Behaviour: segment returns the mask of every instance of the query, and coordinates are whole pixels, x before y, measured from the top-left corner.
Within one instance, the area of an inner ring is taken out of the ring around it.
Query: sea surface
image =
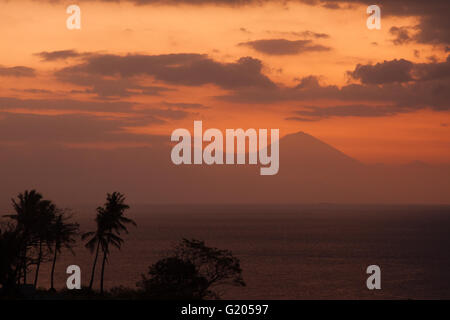
[[[128,215],[137,222],[138,227],[131,227],[121,251],[113,250],[105,273],[105,287],[110,288],[117,286],[134,287],[151,264],[169,254],[172,247],[183,237],[204,240],[207,245],[230,250],[240,259],[247,287],[230,287],[220,288],[224,299],[437,299],[450,298],[450,206],[368,206],[320,204],[316,205],[277,205],[269,206],[247,205],[188,205],[184,206],[166,205],[133,206]],[[81,266],[83,285],[88,285],[93,257],[80,240],[73,255],[65,251],[58,261],[55,280],[58,288],[66,285],[65,267],[74,264]],[[81,206],[75,209],[74,219],[79,222],[83,231],[92,230],[96,207]],[[370,265],[378,265],[381,269],[381,290],[368,290],[366,286],[366,268]],[[49,263],[42,267],[39,280],[39,287],[49,287]],[[94,286],[99,287],[99,272]]]

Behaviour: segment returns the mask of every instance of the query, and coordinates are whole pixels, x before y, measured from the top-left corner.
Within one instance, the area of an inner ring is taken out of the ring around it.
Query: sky
[[[58,142],[66,147],[112,148],[143,144],[142,135],[169,135],[176,128],[192,128],[193,120],[203,120],[206,127],[227,128],[279,128],[282,136],[293,132],[304,131],[332,145],[350,156],[367,163],[404,163],[415,161],[434,163],[450,163],[449,62],[449,30],[446,14],[449,5],[444,1],[381,1],[381,30],[369,30],[366,26],[366,3],[359,1],[188,1],[141,0],[131,1],[78,1],[81,12],[81,30],[66,29],[68,1],[19,1],[0,1],[0,27],[2,31],[2,49],[0,53],[0,125],[19,129],[1,133],[0,144],[27,144],[35,128],[45,126],[66,131]],[[111,131],[124,133],[120,141],[109,138]]]

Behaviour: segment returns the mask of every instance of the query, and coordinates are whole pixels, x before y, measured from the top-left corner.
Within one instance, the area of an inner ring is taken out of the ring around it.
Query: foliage
[[[231,251],[207,247],[203,241],[183,239],[175,248],[172,256],[162,259],[150,267],[147,275],[142,275],[142,280],[136,285],[143,290],[144,295],[150,298],[171,299],[194,299],[219,298],[220,295],[217,289],[226,285],[230,285],[245,286],[239,260],[232,255]]]
[[[124,215],[129,206],[125,202],[125,196],[117,191],[110,194],[108,192],[106,201],[103,207],[97,207],[96,224],[96,230],[84,233],[81,238],[84,240],[90,238],[85,245],[92,253],[95,249],[95,254],[89,287],[92,290],[97,261],[100,249],[102,250],[103,256],[100,283],[100,289],[103,294],[104,289],[103,285],[105,265],[108,260],[111,246],[121,249],[121,247],[124,241],[120,236],[121,232],[128,233],[127,224],[131,224],[137,226],[135,222]]]

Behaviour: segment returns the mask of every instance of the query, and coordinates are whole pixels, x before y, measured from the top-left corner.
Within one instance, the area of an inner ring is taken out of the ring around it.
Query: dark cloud
[[[155,96],[167,91],[171,91],[174,89],[158,86],[148,86],[140,85],[136,79],[116,77],[117,78],[107,77],[97,74],[92,74],[74,69],[70,68],[65,68],[67,69],[60,70],[55,73],[56,78],[60,81],[73,84],[87,88],[83,90],[78,90],[79,93],[86,93],[95,94],[99,97],[104,99],[130,97],[136,95],[146,95]]]
[[[36,75],[34,70],[35,69],[23,66],[6,67],[0,66],[0,76],[17,77],[33,77]]]
[[[325,7],[326,8],[336,10],[334,9],[339,9],[342,7],[338,4],[336,3],[332,3],[329,2],[325,3],[324,2],[323,7]]]
[[[130,2],[139,5],[153,5],[151,4],[160,5],[181,5],[185,4],[192,5],[212,5],[227,6],[238,7],[248,5],[259,5],[270,2],[290,2],[285,0],[121,0],[125,2]],[[100,2],[120,2],[120,0],[80,0],[82,1],[91,2],[95,1]],[[60,1],[62,0],[46,0],[49,2],[53,2]],[[294,0],[292,1],[298,1]]]
[[[412,16],[420,18],[417,26],[410,26],[417,28],[417,33],[412,37],[414,41],[421,43],[432,44],[441,44],[446,45],[450,44],[450,19],[448,19],[448,13],[450,6],[449,0],[435,0],[431,1],[415,0],[394,0],[390,1],[384,1],[379,4],[382,11],[382,16],[401,16],[408,17]],[[367,1],[361,0],[299,0],[305,3],[314,4],[331,4],[352,3],[364,5],[368,5]]]
[[[340,101],[345,107],[340,106],[328,109],[326,113],[335,116],[348,116],[352,114],[356,116],[380,116],[412,111],[427,108],[437,111],[450,111],[450,57],[444,62],[434,62],[417,64],[404,60],[397,60],[387,61],[373,65],[358,65],[350,74],[355,78],[360,80],[361,84],[349,84],[340,88],[333,85],[321,85],[318,78],[314,76],[310,76],[300,79],[298,85],[291,87],[280,86],[266,90],[259,90],[252,88],[243,88],[227,95],[218,97],[221,100],[246,104],[252,103],[267,104],[283,101],[300,102],[317,100]],[[302,114],[300,118],[315,117],[324,117],[318,109],[313,108]],[[360,107],[364,105],[370,106],[374,104],[386,106],[382,108],[376,108]],[[348,106],[350,101],[353,106]],[[356,109],[355,104],[359,104]]]
[[[13,91],[19,92],[23,92],[35,94],[49,94],[53,93],[53,91],[44,89],[38,89],[32,88],[30,89],[13,89]]]
[[[450,44],[450,20],[447,13],[450,7],[446,7],[444,12],[437,12],[422,18],[421,19],[418,27],[420,31],[414,38],[417,42],[421,43],[432,44],[441,44],[446,45]]]
[[[290,117],[286,117],[285,120],[292,121],[305,122],[309,122],[318,121],[318,119],[313,119],[305,118],[296,116],[292,116]]]
[[[311,76],[303,78],[295,88],[281,88],[275,93],[265,93],[275,99],[283,99],[296,101],[319,100],[323,99],[345,101],[351,101],[353,104],[347,104],[321,107],[317,106],[308,106],[296,111],[293,116],[286,118],[287,120],[304,121],[315,121],[331,117],[380,117],[415,111],[421,109],[429,108],[435,111],[450,111],[450,106],[450,56],[443,62],[419,63],[415,64],[405,60],[398,60],[386,61],[372,65],[358,65],[349,75],[360,80],[362,84],[352,84],[339,88],[335,86],[321,86],[317,77]],[[374,107],[373,103],[379,103]],[[241,97],[245,97],[244,93]]]
[[[76,110],[85,112],[89,111],[96,112],[128,112],[132,111],[133,103],[123,101],[117,102],[104,102],[82,101],[70,99],[23,99],[8,97],[0,97],[0,111],[7,111],[13,109],[45,110],[52,110],[61,111]]]
[[[392,42],[396,45],[400,45],[408,43],[412,41],[413,39],[411,35],[410,34],[410,29],[412,28],[406,27],[399,27],[393,26],[395,27],[391,27],[389,31],[395,37]]]
[[[51,51],[52,52],[45,51],[37,53],[35,55],[40,57],[44,61],[50,62],[48,61],[64,60],[70,58],[75,58],[82,57],[90,54],[88,53],[80,53],[76,50],[70,49],[71,50],[67,50]]]
[[[353,71],[348,72],[348,75],[355,79],[359,80],[365,84],[371,84],[398,83],[410,81],[412,80],[411,72],[413,68],[413,63],[409,61],[402,59],[398,60],[396,59],[391,61],[386,61],[372,65],[364,65],[358,64]]]
[[[298,32],[293,32],[294,35],[302,36],[306,37],[310,37],[318,39],[327,39],[331,37],[328,34],[324,33],[319,33],[307,30],[306,31]]]
[[[134,135],[127,133],[121,128],[127,124],[120,120],[106,119],[88,115],[57,115],[53,116],[45,115],[4,113],[0,118],[0,141],[6,141],[10,143],[56,144],[75,143],[89,143],[98,141],[107,142],[118,142],[145,141],[145,136]]]
[[[205,55],[197,54],[169,54],[167,55],[128,55],[124,56],[114,55],[94,55],[87,58],[85,62],[77,65],[65,68],[55,73],[57,77],[65,81],[87,85],[93,79],[105,82],[104,77],[115,77],[121,81],[127,81],[136,76],[150,76],[155,80],[175,85],[196,86],[208,84],[213,84],[226,89],[231,89],[243,87],[254,87],[267,88],[276,86],[269,78],[262,73],[262,61],[249,57],[243,57],[234,62],[228,63],[217,62]]]
[[[243,46],[248,46],[257,51],[265,54],[272,55],[290,55],[303,53],[308,52],[327,51],[331,48],[321,45],[315,44],[310,40],[295,40],[293,41],[285,39],[261,39],[263,40],[258,40],[241,43],[238,45]]]
[[[421,81],[450,78],[450,56],[447,56],[446,61],[442,62],[423,63],[419,63],[414,65],[413,73],[415,78]]]
[[[17,108],[34,111],[44,110],[63,111],[69,111],[73,114],[77,115],[92,112],[101,112],[105,114],[101,116],[96,116],[97,118],[114,119],[107,113],[120,113],[125,116],[120,121],[121,125],[134,126],[138,125],[163,123],[167,120],[179,120],[187,117],[192,114],[184,110],[175,110],[172,108],[165,108],[143,105],[138,105],[130,102],[120,101],[103,102],[83,101],[67,99],[22,99],[7,97],[0,97],[0,111],[0,116]]]
[[[140,117],[142,113],[142,115],[146,115],[151,117],[152,118],[159,119],[164,118],[162,119],[178,120],[186,118],[187,116],[191,114],[192,113],[187,112],[187,111],[169,108],[164,109],[158,108],[145,108],[145,107],[138,110],[139,114],[139,118],[135,120],[141,121]]]
[[[401,83],[411,81],[421,81],[441,79],[450,77],[450,56],[448,56],[445,62],[438,62],[434,60],[430,63],[413,63],[410,61],[404,59],[387,61],[373,65],[364,65],[358,64],[353,71],[346,72],[346,73],[354,79],[360,80],[364,84],[376,84]]]
[[[450,19],[448,19],[449,4],[448,0],[435,0],[431,1],[415,0],[392,0],[378,3],[382,10],[382,16],[394,16],[419,17],[418,32],[414,37],[414,40],[420,43],[450,45]],[[252,5],[262,5],[268,3],[277,3],[284,5],[291,3],[303,3],[308,5],[321,6],[329,9],[336,10],[342,8],[347,8],[352,5],[360,5],[367,6],[371,4],[364,0],[121,0],[140,5],[212,5],[238,7]],[[121,2],[118,0],[83,0],[86,1],[111,2]],[[56,2],[59,0],[47,0],[47,2]]]
[[[327,118],[334,117],[376,117],[391,116],[401,112],[405,112],[405,110],[400,108],[389,106],[374,106],[357,104],[359,105],[343,105],[322,107],[314,106],[307,106],[300,110],[294,112],[295,116],[286,118],[286,120],[305,121],[316,121]]]
[[[308,38],[323,39],[327,39],[331,36],[325,33],[319,33],[308,30],[302,31],[292,31],[288,32],[282,31],[270,31],[270,30],[266,32],[269,34],[286,35],[299,37]]]
[[[369,102],[384,103],[398,107],[403,106],[405,111],[411,111],[429,107],[436,111],[445,110],[449,110],[450,92],[450,82],[448,78],[443,80],[421,81],[411,83],[405,85],[396,83],[386,84],[382,86],[377,85],[357,84],[346,85],[341,88],[331,85],[322,85],[302,87],[281,87],[271,90],[240,90],[228,95],[218,97],[218,99],[226,101],[247,104],[253,103],[266,104],[287,101],[295,102],[317,100],[332,100],[358,102]]]
[[[202,104],[194,103],[179,103],[163,102],[163,105],[170,107],[172,107],[182,109],[208,109],[211,108]]]
[[[390,1],[384,1],[379,3],[382,10],[382,16],[414,16],[419,18],[418,33],[414,36],[414,40],[421,43],[434,44],[442,44],[446,45],[450,44],[450,19],[448,19],[448,13],[450,5],[448,0],[435,0],[431,1],[415,0],[392,0]],[[129,0],[139,5],[148,4],[155,4],[176,5],[180,4],[203,5],[207,4],[216,5],[241,6],[246,5],[259,5],[271,2],[276,2],[284,5],[288,3],[299,2],[311,5],[318,5],[330,9],[346,8],[350,5],[355,4],[368,6],[370,3],[364,0]]]

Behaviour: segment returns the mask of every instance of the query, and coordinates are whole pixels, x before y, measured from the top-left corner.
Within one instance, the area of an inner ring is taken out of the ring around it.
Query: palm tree
[[[124,216],[125,211],[129,209],[129,205],[125,204],[125,196],[118,192],[114,192],[111,194],[107,193],[107,200],[103,207],[98,207],[97,210],[98,214],[104,219],[104,223],[108,230],[112,230],[118,234],[123,231],[128,234],[127,224],[131,224],[135,226],[137,225],[133,220],[128,218]]]
[[[53,244],[53,258],[51,272],[51,286],[50,290],[54,291],[54,272],[58,254],[61,253],[62,248],[64,247],[70,250],[74,254],[73,248],[73,244],[76,242],[75,238],[78,234],[79,230],[79,223],[71,223],[67,221],[72,217],[66,214],[65,211],[61,211],[56,214],[52,223],[50,234],[51,234],[51,240]]]
[[[54,220],[55,216],[57,210],[55,205],[51,201],[47,200],[41,200],[39,206],[38,217],[37,215],[36,223],[33,227],[35,241],[38,248],[38,256],[36,262],[36,267],[34,283],[35,289],[37,286],[38,279],[40,268],[41,263],[44,257],[43,246],[46,242],[48,247],[50,247],[51,240],[51,227]]]
[[[20,264],[21,236],[15,227],[11,223],[5,224],[1,223],[0,226],[0,284],[2,287],[2,291],[6,293],[13,290],[19,282],[17,278],[18,275],[16,266]]]
[[[105,265],[108,260],[109,252],[110,254],[109,248],[111,244],[113,246],[120,250],[121,246],[124,241],[123,239],[116,235],[112,232],[109,232],[105,234],[106,241],[102,242],[103,259],[102,264],[101,274],[100,291],[103,295],[104,287],[104,275]]]
[[[42,198],[42,195],[34,190],[28,191],[27,189],[25,192],[21,193],[17,196],[18,200],[12,199],[13,207],[16,213],[4,216],[16,221],[16,230],[21,236],[19,263],[16,270],[18,282],[20,283],[20,280],[23,276],[23,283],[26,284],[27,278],[28,265],[30,264],[30,260],[27,255],[30,247],[34,245],[35,238],[34,233],[37,223],[39,215]]]
[[[92,290],[95,272],[97,262],[99,253],[100,245],[106,241],[105,236],[105,232],[104,228],[100,222],[97,214],[96,221],[97,226],[96,231],[85,232],[82,236],[82,241],[90,237],[91,237],[89,241],[84,246],[89,249],[91,253],[95,252],[94,260],[89,285],[89,290]]]
[[[122,231],[128,234],[127,224],[137,225],[134,221],[124,216],[125,211],[130,208],[125,202],[125,196],[118,192],[113,192],[112,194],[108,193],[107,195],[107,199],[103,207],[98,207],[97,210],[96,223],[97,227],[95,231],[88,232],[82,235],[82,240],[91,237],[85,246],[93,252],[95,249],[95,254],[89,287],[91,289],[92,289],[97,261],[100,249],[102,250],[103,254],[100,289],[101,293],[103,293],[104,273],[105,267],[110,251],[110,245],[120,249],[123,242],[123,239],[119,236]]]

